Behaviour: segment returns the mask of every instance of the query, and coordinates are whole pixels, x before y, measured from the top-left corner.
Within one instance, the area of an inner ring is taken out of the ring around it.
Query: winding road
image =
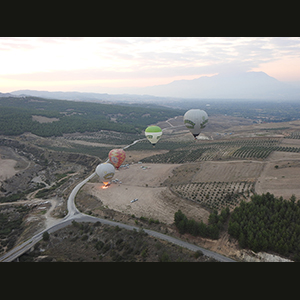
[[[93,173],[87,178],[75,186],[70,195],[67,202],[68,210],[68,215],[56,224],[42,231],[26,241],[20,245],[15,247],[0,258],[0,262],[10,262],[16,259],[21,255],[26,252],[38,242],[42,239],[43,234],[46,230],[47,232],[52,233],[58,230],[71,224],[74,219],[78,222],[100,222],[112,226],[118,226],[125,229],[130,230],[139,230],[139,228],[134,226],[105,219],[91,216],[86,214],[82,213],[76,208],[74,200],[77,193],[83,185],[96,175],[96,173]],[[234,262],[234,260],[214,252],[195,245],[167,235],[162,233],[147,229],[144,229],[145,232],[151,236],[168,241],[175,244],[193,251],[201,250],[204,255],[211,257],[219,261],[224,262]]]
[[[112,226],[118,226],[125,229],[130,230],[139,230],[140,228],[122,223],[116,222],[109,220],[91,216],[80,212],[75,205],[75,197],[80,189],[85,184],[97,174],[94,172],[88,177],[74,187],[74,188],[70,194],[67,202],[68,214],[61,220],[57,220],[57,224],[51,226],[47,228],[21,244],[15,247],[5,254],[0,257],[0,262],[9,262],[13,261],[26,252],[38,242],[42,239],[44,232],[52,233],[58,230],[71,224],[74,219],[77,222],[100,222]],[[211,257],[219,261],[224,262],[235,262],[234,260],[214,252],[195,245],[167,235],[162,233],[147,229],[142,229],[149,235],[175,244],[188,249],[192,251],[202,251],[205,256]],[[145,138],[134,141],[133,143],[126,146],[122,149],[126,149],[140,141],[145,140]]]

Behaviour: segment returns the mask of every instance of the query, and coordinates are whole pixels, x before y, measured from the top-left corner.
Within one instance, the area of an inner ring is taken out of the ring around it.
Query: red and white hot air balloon
[[[119,168],[122,164],[126,157],[126,154],[124,150],[122,149],[112,149],[109,153],[109,159],[112,164],[113,164],[116,169],[120,169]]]

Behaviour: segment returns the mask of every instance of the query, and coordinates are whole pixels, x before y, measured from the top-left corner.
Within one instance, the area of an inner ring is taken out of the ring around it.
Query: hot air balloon
[[[202,129],[205,128],[206,125],[208,121],[208,116],[206,112],[202,110],[198,109],[192,109],[190,110],[189,110],[185,113],[183,118],[184,122],[184,125],[188,128],[195,138],[199,135]]]
[[[122,149],[112,149],[109,153],[109,159],[112,164],[113,164],[116,169],[120,169],[119,168],[122,164],[126,157],[126,154],[124,150]]]
[[[160,138],[162,134],[162,131],[160,127],[158,126],[148,126],[145,131],[145,135],[148,140],[152,143],[153,147],[155,147],[155,145],[158,141]]]
[[[96,167],[96,173],[100,178],[100,179],[106,186],[109,182],[111,178],[112,179],[115,173],[115,169],[113,165],[109,163],[102,163]]]

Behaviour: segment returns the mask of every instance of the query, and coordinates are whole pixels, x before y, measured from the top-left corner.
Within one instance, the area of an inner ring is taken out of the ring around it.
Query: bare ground
[[[25,158],[18,155],[15,151],[10,148],[6,147],[2,146],[4,147],[0,147],[0,182],[15,175],[18,172],[26,168],[29,164],[29,163]]]
[[[4,180],[15,175],[17,172],[15,168],[14,168],[17,162],[16,160],[10,159],[1,159],[0,157],[0,181]]]
[[[143,216],[149,218],[157,219],[161,222],[171,225],[174,221],[174,213],[180,209],[189,217],[207,222],[209,214],[209,212],[196,203],[182,199],[173,194],[167,187],[160,186],[168,176],[172,176],[172,170],[179,165],[157,164],[148,164],[142,165],[149,167],[146,169],[142,169],[140,164],[131,165],[129,169],[124,169],[116,172],[115,177],[122,182],[122,184],[114,183],[107,189],[102,189],[103,184],[99,182],[86,184],[82,191],[90,194],[98,199],[106,206],[114,210],[139,217]],[[138,201],[131,203],[134,198],[138,198]]]
[[[224,181],[228,182],[235,181],[255,181],[260,174],[263,168],[264,163],[260,161],[227,161],[223,162],[209,161],[204,162],[200,164],[200,169],[193,177],[192,182],[203,182]]]
[[[300,172],[300,153],[283,152],[279,152],[275,151],[270,155],[266,164],[257,181],[255,191],[259,194],[270,192],[271,193],[278,197],[282,196],[284,199],[288,199],[294,194],[298,200],[300,197],[300,188],[299,184]]]

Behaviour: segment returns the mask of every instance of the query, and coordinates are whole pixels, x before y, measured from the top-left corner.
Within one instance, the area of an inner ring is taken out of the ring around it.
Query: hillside
[[[89,103],[61,100],[46,99],[28,96],[20,98],[14,97],[0,97],[0,134],[7,135],[18,135],[26,132],[30,132],[39,136],[47,137],[52,136],[61,136],[65,133],[84,132],[96,132],[102,130],[107,130],[130,133],[139,133],[149,125],[175,116],[182,113],[182,111],[160,107],[158,108],[151,108],[147,106],[115,105],[96,103]]]
[[[67,262],[163,262],[198,262],[210,262],[216,261],[205,256],[200,252],[194,252],[182,248],[176,245],[159,240],[149,236],[143,231],[131,231],[117,227],[113,227],[99,223],[94,224],[73,222],[73,224],[51,235],[49,241],[42,241],[36,245],[32,251],[20,257],[20,261]]]
[[[222,103],[211,102],[207,109],[210,113],[209,123],[196,141],[184,127],[178,127],[182,122],[182,115],[158,123],[164,130],[163,137],[154,149],[148,141],[141,141],[126,150],[126,165],[115,172],[115,180],[106,190],[101,188],[102,184],[97,176],[84,185],[76,197],[76,206],[81,212],[137,226],[141,226],[182,238],[208,249],[239,259],[247,252],[239,244],[240,232],[232,237],[227,231],[230,220],[226,221],[218,239],[212,239],[198,235],[197,230],[180,235],[174,224],[174,214],[180,209],[189,221],[188,225],[210,223],[210,213],[228,207],[232,215],[244,203],[251,203],[252,195],[268,193],[282,199],[300,198],[299,178],[300,174],[300,120],[290,121],[297,116],[298,104],[266,103],[259,107],[248,104],[234,107],[234,101]],[[82,132],[66,133],[61,136],[42,137],[28,132],[17,136],[0,136],[0,204],[1,222],[13,229],[21,224],[22,232],[2,231],[0,251],[5,252],[10,247],[66,215],[66,201],[73,187],[94,170],[96,165],[107,157],[109,149],[126,145],[143,136],[138,134],[102,130],[95,132]],[[142,237],[103,226],[98,227],[81,225],[72,226],[50,236],[50,241],[37,245],[32,252],[24,256],[24,260],[67,261],[128,261],[191,260],[165,250],[160,252],[153,240],[142,240],[139,245],[130,243]],[[92,113],[97,107],[94,102],[88,110],[84,103],[65,101],[28,97],[27,102],[21,103],[27,98],[7,99],[5,109],[20,109],[30,116],[31,121],[40,125],[57,124],[64,118],[83,117]],[[262,247],[263,250],[272,251],[299,260],[298,250],[291,244],[286,251],[281,240],[272,237],[272,247]],[[108,109],[115,105],[104,105],[103,121],[108,115],[116,125],[116,119],[122,111],[111,116]],[[256,220],[245,229],[248,238],[248,231],[266,234],[256,227]],[[287,236],[292,227],[288,221],[285,227],[277,220],[284,232],[280,237]],[[19,212],[17,205],[29,206],[31,210]],[[253,247],[251,238],[246,246],[255,251],[262,248]],[[228,111],[231,115],[212,114],[217,111]],[[237,221],[243,231],[242,216],[238,216]],[[267,220],[262,220],[265,228],[269,226]],[[300,234],[296,224],[295,238]],[[266,123],[262,120],[273,120],[273,123]],[[126,109],[134,106],[118,106]],[[136,107],[137,111],[146,107]],[[137,202],[130,202],[137,197]]]

